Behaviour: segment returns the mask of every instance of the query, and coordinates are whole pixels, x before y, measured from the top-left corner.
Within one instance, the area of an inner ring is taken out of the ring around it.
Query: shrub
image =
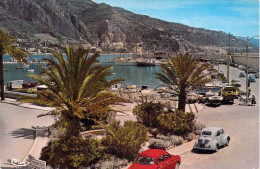
[[[182,137],[173,135],[169,138],[171,138],[171,141],[172,145],[178,146],[176,145],[181,145],[183,142],[184,141]]]
[[[186,139],[184,140],[191,141],[194,139],[195,135],[196,134],[190,133],[188,133],[184,138]]]
[[[160,131],[164,132],[165,133],[169,133],[179,135],[185,135],[192,131],[194,126],[195,119],[195,115],[192,113],[187,112],[183,112],[180,110],[170,113],[164,114],[158,117],[159,127]]]
[[[202,129],[206,127],[207,126],[199,122],[195,122],[194,127],[192,133],[194,133],[196,135],[200,135]]]
[[[127,166],[127,160],[125,159],[121,159],[117,157],[114,156],[112,157],[111,158],[106,160],[102,160],[97,163],[94,166],[93,164],[93,168],[98,169],[108,169],[121,168],[125,166]]]
[[[158,122],[157,117],[162,114],[164,113],[164,106],[160,103],[154,103],[150,102],[148,103],[144,103],[140,105],[137,105],[133,110],[133,114],[138,116],[137,117],[138,121],[144,124],[145,126],[150,127],[158,127]]]
[[[125,121],[124,126],[120,126],[120,122],[118,121],[114,121],[109,127],[109,132],[107,136],[103,139],[102,140],[102,144],[104,144],[107,148],[108,153],[115,155],[121,158],[125,158],[131,161],[135,159],[137,156],[142,143],[143,144],[148,138],[147,133],[147,129],[142,125],[136,122],[130,121]]]
[[[45,146],[42,150],[40,159],[46,161],[48,166],[49,165],[53,168],[57,168],[70,169],[79,168],[83,166],[88,166],[95,163],[100,160],[101,157],[103,157],[103,151],[100,147],[100,143],[98,140],[90,139],[83,140],[81,137],[72,137],[69,139],[65,137],[62,138],[57,140],[50,141],[47,146]]]
[[[160,139],[150,139],[149,142],[150,143],[149,148],[164,149],[165,149],[170,146],[172,145],[171,141],[167,141]]]

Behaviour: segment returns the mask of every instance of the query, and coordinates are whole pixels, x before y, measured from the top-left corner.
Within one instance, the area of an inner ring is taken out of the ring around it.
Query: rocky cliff
[[[228,35],[220,31],[213,31],[200,28],[194,28],[184,25],[176,23],[172,23],[153,18],[143,15],[138,15],[120,8],[110,6],[104,3],[98,4],[90,0],[0,0],[0,27],[8,31],[17,38],[28,39],[32,42],[40,43],[45,38],[53,43],[61,44],[68,43],[84,44],[88,46],[93,46],[100,47],[104,50],[126,48],[131,51],[137,43],[143,43],[144,50],[151,50],[156,51],[160,50],[177,51],[188,51],[192,52],[207,51],[211,51],[210,48],[214,51],[222,51],[228,44]],[[245,41],[236,39],[236,48],[245,48]],[[252,50],[258,50],[253,47]]]

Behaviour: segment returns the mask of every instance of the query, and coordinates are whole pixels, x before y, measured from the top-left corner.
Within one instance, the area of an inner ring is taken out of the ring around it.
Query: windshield
[[[223,89],[226,91],[237,91],[232,87],[227,87]]]
[[[207,131],[203,131],[202,134],[203,135],[211,135],[211,132]]]
[[[138,157],[137,163],[139,164],[150,165],[154,165],[155,163],[155,159],[150,157],[145,157],[139,156],[141,157]]]
[[[236,79],[237,80],[233,80],[233,82],[240,82],[240,80]]]

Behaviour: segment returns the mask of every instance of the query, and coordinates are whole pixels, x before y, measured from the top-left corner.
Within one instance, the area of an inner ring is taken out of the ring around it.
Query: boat
[[[136,66],[137,64],[137,62],[133,61],[123,60],[119,60],[121,61],[114,61],[114,64],[117,65],[122,65],[126,66],[131,65]]]
[[[8,69],[3,69],[3,71],[8,71]]]
[[[38,84],[38,82],[28,82],[30,83],[26,83],[22,84],[22,87],[26,89],[36,87]]]
[[[156,66],[156,64],[151,62],[137,62],[137,66]]]
[[[125,89],[130,92],[136,92],[137,90],[136,85],[132,84],[128,85],[125,85]]]
[[[211,104],[216,105],[220,105],[222,103],[223,99],[223,97],[221,96],[211,96],[208,98],[208,102]]]
[[[17,66],[16,69],[23,69],[23,66]]]
[[[28,69],[27,72],[30,73],[34,73],[34,69]]]
[[[49,88],[45,85],[40,85],[38,86],[37,87],[37,91],[42,91],[47,89]]]

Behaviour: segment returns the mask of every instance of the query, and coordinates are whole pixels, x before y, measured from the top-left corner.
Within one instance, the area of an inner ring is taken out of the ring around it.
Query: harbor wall
[[[250,67],[259,71],[259,54],[257,53],[249,53],[248,60],[248,66],[250,66]],[[234,62],[234,63],[246,65],[246,54],[233,54],[235,55],[231,55],[231,59],[230,61]],[[221,55],[197,55],[197,57],[205,58],[213,60],[218,59],[223,59],[227,61],[227,54],[223,55],[219,54]]]

